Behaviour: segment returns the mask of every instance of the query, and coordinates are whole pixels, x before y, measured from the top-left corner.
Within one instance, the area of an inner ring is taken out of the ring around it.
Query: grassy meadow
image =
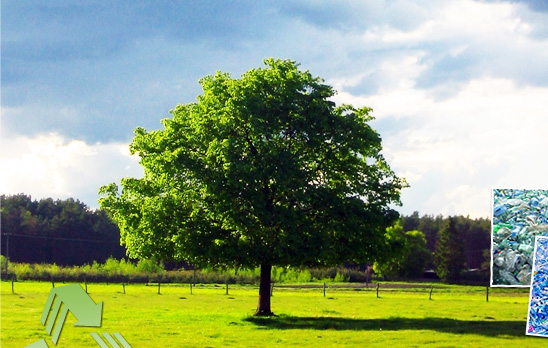
[[[120,332],[133,347],[337,347],[341,346],[356,347],[540,347],[548,344],[544,338],[525,336],[528,301],[528,289],[490,289],[489,303],[485,299],[485,287],[443,286],[435,287],[430,301],[428,289],[382,289],[378,299],[375,289],[328,289],[324,298],[322,288],[275,288],[272,303],[273,311],[279,316],[270,318],[256,318],[252,316],[257,301],[258,289],[253,286],[230,285],[228,296],[224,285],[196,285],[191,295],[189,285],[162,285],[160,296],[156,285],[125,285],[125,295],[121,284],[88,284],[88,292],[95,302],[104,301],[102,328],[74,327],[75,317],[69,314],[59,341],[56,347],[99,347],[91,337],[90,332]],[[55,347],[39,320],[52,284],[47,282],[15,282],[13,295],[10,282],[1,282],[1,348],[22,348],[44,337],[50,347]]]

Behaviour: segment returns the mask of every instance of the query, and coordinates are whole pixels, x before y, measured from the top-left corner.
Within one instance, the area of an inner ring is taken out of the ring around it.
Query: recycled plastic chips
[[[548,190],[498,189],[493,189],[493,198],[492,241],[492,259],[491,286],[530,286],[533,260],[533,252],[535,237],[540,236],[548,236]]]
[[[548,337],[548,237],[537,237],[536,242],[534,255],[533,274],[531,285],[529,301],[529,308],[527,324],[526,335],[530,335]]]

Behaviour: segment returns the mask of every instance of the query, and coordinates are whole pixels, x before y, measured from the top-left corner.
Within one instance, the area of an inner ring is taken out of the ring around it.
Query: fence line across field
[[[323,297],[330,295],[352,292],[358,293],[363,292],[376,292],[376,298],[380,298],[391,294],[406,293],[424,293],[430,301],[437,294],[464,294],[477,293],[479,296],[485,294],[485,300],[489,303],[489,297],[497,294],[498,292],[503,293],[512,292],[512,290],[477,286],[473,287],[463,286],[461,289],[453,287],[449,287],[444,284],[435,285],[431,284],[403,283],[362,283],[340,284],[319,283],[309,284],[279,284],[271,283],[271,297],[280,292],[293,292],[298,291],[315,292],[319,295],[323,293]],[[94,285],[105,285],[114,289],[118,287],[123,294],[131,293],[131,287],[126,286],[157,287],[157,294],[162,294],[162,289],[181,289],[177,293],[199,294],[202,289],[205,291],[218,290],[221,295],[224,287],[224,294],[229,296],[230,290],[259,290],[258,284],[231,284],[227,282],[223,284],[164,283],[160,281],[147,283],[131,283],[127,282],[117,283],[90,283],[85,281],[83,282],[78,282],[88,293],[88,286],[92,292]],[[16,294],[16,283],[20,282],[24,283],[27,281],[18,281],[11,278],[11,290],[12,294]],[[524,291],[519,291],[522,289],[512,289],[517,293],[527,295]],[[57,284],[70,284],[76,282],[68,282],[58,281]],[[51,285],[53,289],[56,285],[56,283],[52,281]]]

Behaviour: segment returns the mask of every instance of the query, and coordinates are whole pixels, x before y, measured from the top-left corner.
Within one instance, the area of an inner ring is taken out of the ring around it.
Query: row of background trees
[[[2,255],[9,253],[10,261],[29,263],[53,263],[66,266],[90,264],[95,261],[101,263],[111,256],[118,259],[125,258],[125,250],[120,244],[120,232],[118,228],[103,211],[90,209],[82,202],[72,199],[63,200],[43,199],[38,201],[25,194],[7,196],[1,195],[2,238],[1,249]],[[485,218],[474,219],[462,216],[449,217],[428,215],[421,216],[416,212],[407,216],[403,215],[395,226],[389,228],[387,235],[391,237],[392,243],[401,245],[391,260],[382,264],[375,264],[374,269],[378,274],[391,279],[403,278],[408,279],[421,278],[425,269],[434,269],[443,280],[456,280],[463,269],[485,269],[488,265],[490,242],[490,220]]]
[[[399,278],[414,279],[423,277],[425,269],[435,270],[437,275],[444,281],[459,281],[465,269],[469,271],[468,279],[486,281],[489,275],[490,225],[490,220],[485,218],[473,219],[469,217],[459,216],[449,217],[426,215],[420,217],[417,211],[408,216],[401,216],[397,224],[387,230],[387,235],[395,247],[396,252],[391,259],[381,264],[375,262],[374,269],[377,274],[393,279]]]
[[[11,262],[38,263],[47,263],[61,265],[77,265],[90,264],[94,261],[103,263],[111,256],[119,259],[125,256],[125,250],[120,244],[120,233],[118,228],[102,210],[91,210],[83,203],[77,200],[71,199],[64,200],[42,199],[38,201],[25,194],[19,194],[10,196],[0,195],[2,232],[1,249],[2,255],[8,255]]]

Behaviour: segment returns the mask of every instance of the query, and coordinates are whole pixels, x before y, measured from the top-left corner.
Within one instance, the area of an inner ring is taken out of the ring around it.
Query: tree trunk
[[[257,316],[270,316],[274,314],[271,311],[271,299],[270,295],[271,277],[271,272],[272,266],[269,264],[261,264],[260,288],[259,291],[258,307],[254,315]]]

